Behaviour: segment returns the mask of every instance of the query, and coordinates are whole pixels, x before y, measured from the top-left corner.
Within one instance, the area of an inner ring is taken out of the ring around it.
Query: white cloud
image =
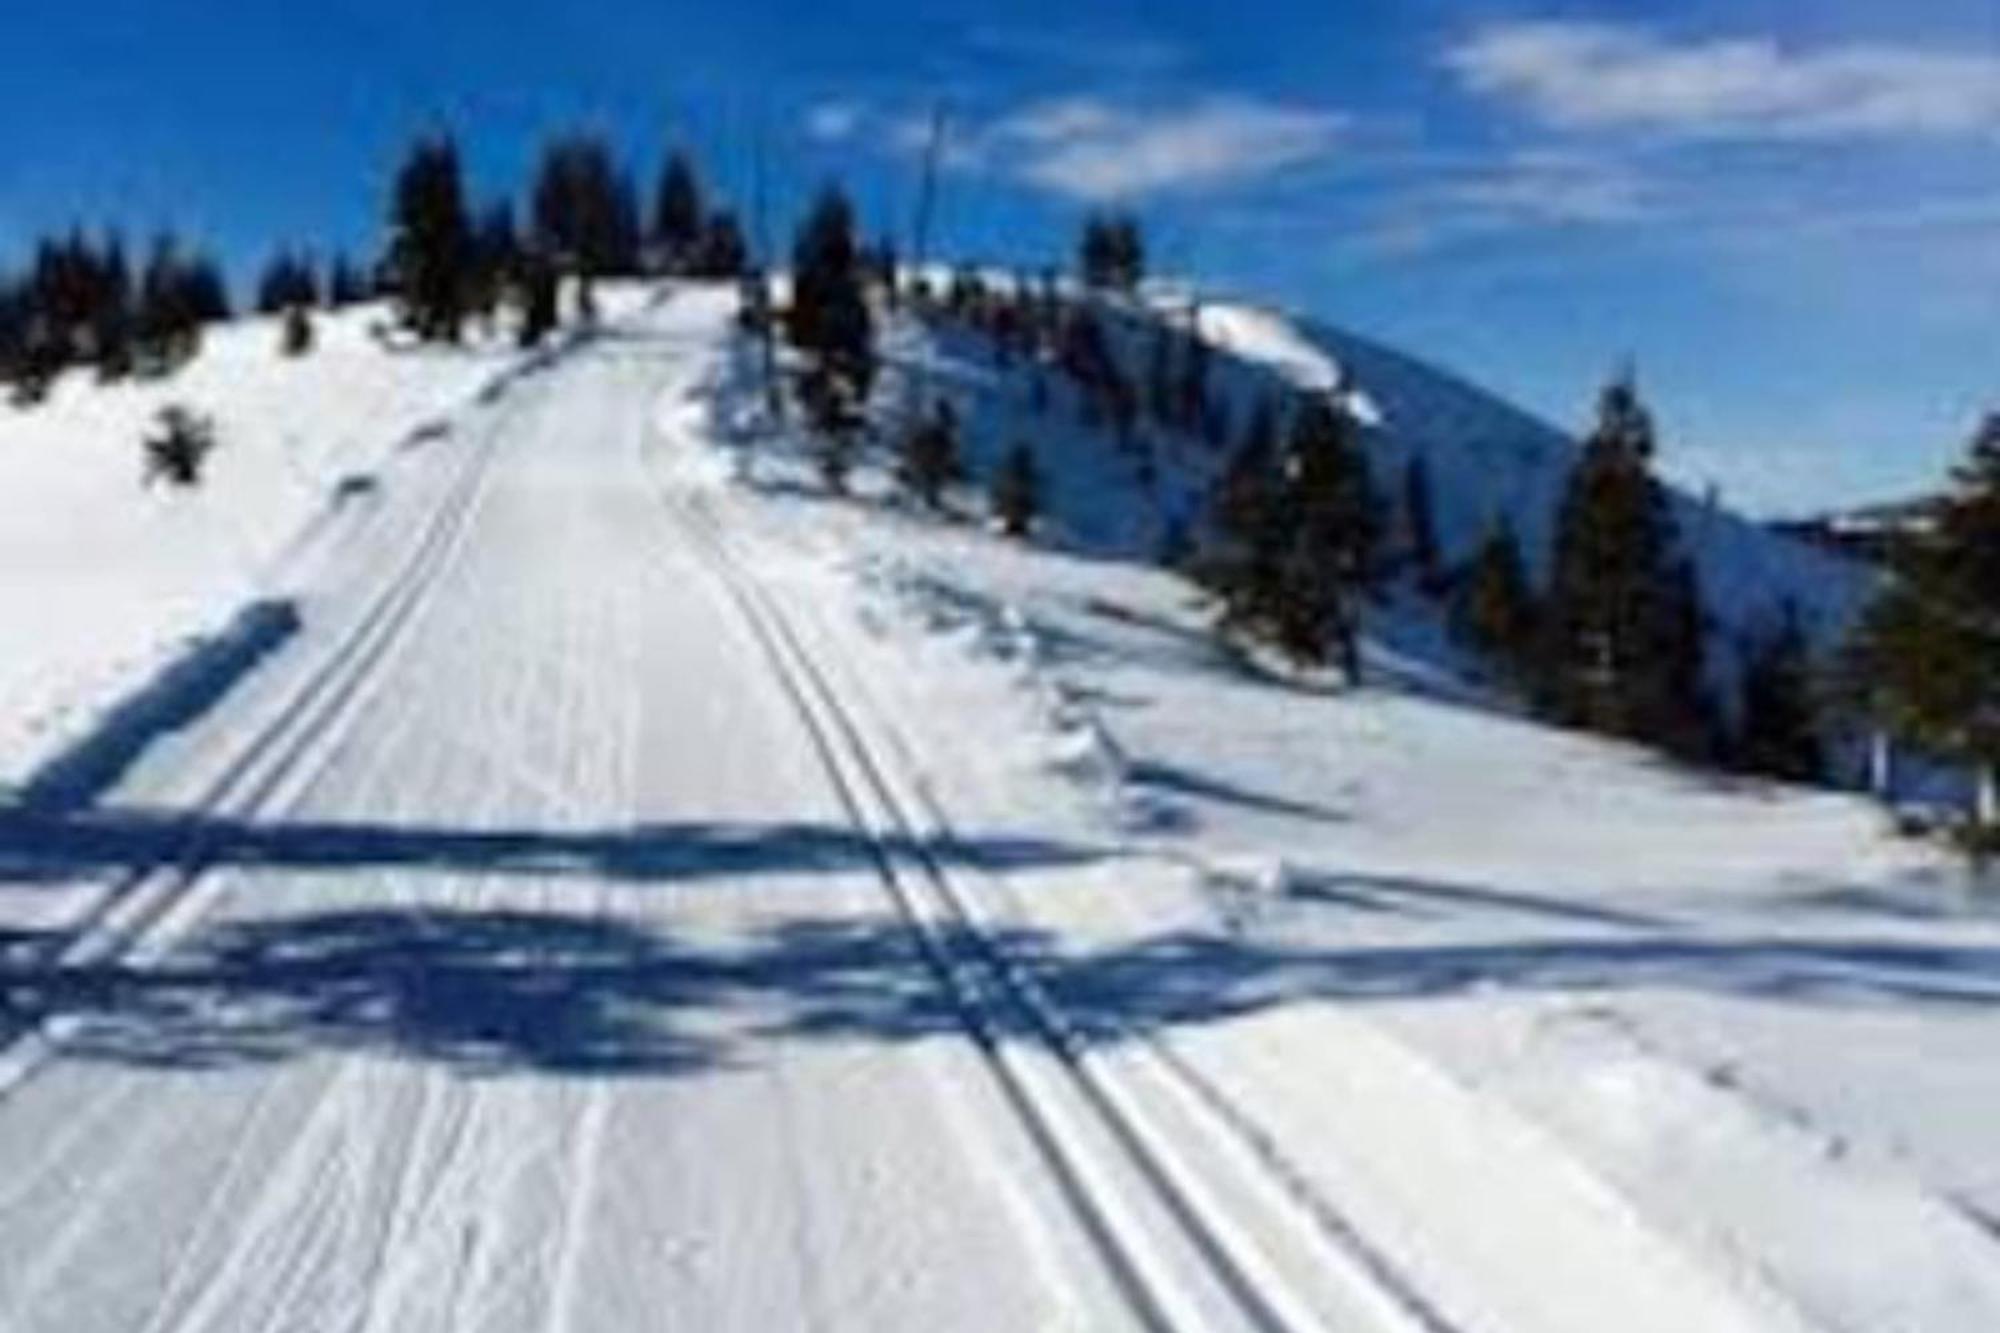
[[[815,141],[828,144],[841,143],[851,139],[861,127],[866,115],[865,109],[855,103],[844,101],[831,101],[818,104],[808,110],[805,119],[805,130],[808,137]]]
[[[1615,227],[1656,222],[1674,207],[1660,181],[1629,163],[1607,156],[1561,148],[1541,147],[1519,150],[1488,161],[1453,165],[1386,196],[1377,224],[1364,233],[1371,251],[1406,254],[1497,235],[1562,229]]]
[[[1473,92],[1516,101],[1550,125],[1573,129],[1634,128],[1709,137],[1831,138],[1871,135],[2000,135],[2000,52],[1956,52],[1876,44],[1854,44],[1790,51],[1767,37],[1673,43],[1643,28],[1594,23],[1516,22],[1485,27],[1446,52],[1443,63]]]
[[[1329,110],[1217,96],[1174,108],[1134,108],[1083,96],[1034,103],[979,129],[962,140],[966,158],[1013,175],[1043,189],[1077,199],[1100,201],[1168,191],[1209,190],[1253,180],[1325,157],[1336,146],[1347,119]]]
[[[1642,220],[1654,213],[1654,185],[1638,171],[1615,161],[1558,149],[1542,148],[1520,151],[1496,163],[1444,185],[1439,192],[1447,202],[1498,222],[1529,224],[1607,224]]]

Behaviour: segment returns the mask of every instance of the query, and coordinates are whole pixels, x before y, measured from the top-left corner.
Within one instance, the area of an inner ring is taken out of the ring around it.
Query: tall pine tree
[[[1503,680],[1514,687],[1534,690],[1539,684],[1537,655],[1540,648],[1540,610],[1513,525],[1503,519],[1484,541],[1456,584],[1449,621],[1455,640],[1483,657]]]
[[[1994,785],[2000,769],[2000,411],[1985,417],[1928,530],[1905,539],[1896,555],[1892,582],[1866,615],[1849,655],[1875,706],[1880,723],[1938,756],[1968,765],[1978,777],[1980,794],[1974,845],[1990,852],[2000,816]]]
[[[1677,552],[1678,538],[1665,494],[1649,470],[1656,445],[1653,424],[1629,373],[1613,380],[1601,394],[1596,427],[1586,441],[1559,508],[1547,601],[1546,700],[1559,721],[1663,746],[1687,758],[1712,758],[1714,717],[1703,692],[1704,617],[1693,567]]]
[[[805,355],[798,393],[808,418],[822,437],[822,472],[833,489],[844,489],[876,371],[873,317],[868,305],[855,216],[851,204],[837,186],[823,190],[795,239],[793,258],[793,299],[787,322],[789,340]]]
[[[423,341],[460,341],[470,288],[473,244],[457,150],[449,137],[423,139],[413,148],[398,175],[393,197],[390,263],[406,323]]]
[[[706,234],[706,214],[700,185],[691,162],[685,153],[676,150],[666,158],[655,194],[650,238],[661,270],[676,275],[689,274],[696,268]]]
[[[1212,500],[1216,548],[1199,563],[1200,576],[1220,602],[1223,632],[1269,644],[1294,664],[1305,667],[1337,666],[1352,684],[1359,681],[1359,636],[1364,600],[1372,584],[1380,525],[1379,504],[1353,421],[1331,395],[1312,395],[1300,401],[1279,449],[1274,415],[1268,406],[1259,406]]]
[[[1743,669],[1734,758],[1739,765],[1752,772],[1794,782],[1817,782],[1825,777],[1826,760],[1814,704],[1815,692],[1810,648],[1796,605],[1788,600],[1782,607],[1777,624],[1752,641]]]

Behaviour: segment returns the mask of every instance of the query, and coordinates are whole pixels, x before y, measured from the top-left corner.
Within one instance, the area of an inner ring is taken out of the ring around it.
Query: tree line
[[[17,405],[40,402],[57,375],[73,367],[94,367],[100,379],[110,382],[131,375],[161,376],[184,362],[198,350],[203,326],[230,317],[229,301],[220,270],[208,257],[166,233],[157,238],[142,261],[134,264],[117,232],[94,237],[77,228],[66,236],[41,240],[24,272],[0,276],[0,376]]]
[[[474,211],[454,143],[447,137],[422,138],[410,148],[391,186],[388,244],[375,262],[359,265],[342,253],[321,264],[306,247],[279,247],[249,288],[251,309],[283,319],[283,349],[297,355],[312,347],[311,313],[384,297],[396,299],[406,327],[423,340],[456,341],[472,319],[491,325],[502,305],[513,303],[520,311],[523,341],[536,341],[554,326],[556,286],[563,277],[578,279],[586,312],[597,279],[649,275],[737,277],[749,262],[748,247],[735,213],[710,199],[689,156],[670,152],[661,167],[648,207],[642,207],[632,178],[603,138],[579,133],[548,144],[525,194],[525,219],[504,197]],[[18,405],[40,402],[57,376],[73,368],[92,368],[104,380],[169,374],[197,353],[205,327],[231,318],[232,304],[221,268],[206,251],[164,232],[136,259],[115,229],[96,234],[77,228],[39,242],[18,272],[0,271],[0,380]]]
[[[649,209],[642,209],[632,176],[601,137],[581,133],[559,139],[546,147],[527,193],[525,218],[518,222],[512,204],[503,198],[475,211],[454,142],[447,137],[426,138],[411,148],[393,182],[389,244],[377,276],[380,291],[397,299],[406,326],[425,341],[459,342],[469,320],[492,322],[499,307],[511,303],[520,311],[520,341],[532,346],[554,326],[559,280],[574,279],[583,316],[595,316],[595,285],[602,279],[661,276],[726,279],[741,276],[751,256],[736,213],[710,200],[688,155],[670,152],[661,169]]]

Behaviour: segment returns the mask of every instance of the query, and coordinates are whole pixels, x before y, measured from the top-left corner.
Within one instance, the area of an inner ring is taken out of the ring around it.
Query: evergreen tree
[[[299,306],[310,307],[319,303],[318,280],[312,264],[306,257],[287,251],[275,255],[265,268],[259,280],[256,299],[257,313],[265,315],[277,315]]]
[[[456,147],[447,137],[421,140],[411,152],[399,174],[394,191],[390,261],[406,324],[423,340],[457,342],[461,337],[470,283],[472,240]]]
[[[899,481],[922,503],[933,510],[943,509],[944,488],[964,476],[959,455],[957,413],[948,400],[939,399],[931,413],[913,424],[905,433],[898,468]]]
[[[1985,417],[1928,530],[1905,539],[1895,556],[1893,580],[1867,613],[1849,653],[1851,672],[1865,685],[1881,725],[1939,757],[1971,766],[1980,778],[1980,802],[1972,837],[1981,853],[1992,851],[1996,818],[1994,784],[2000,765],[2000,411]]]
[[[749,249],[736,214],[727,210],[719,210],[707,219],[691,276],[714,280],[738,280],[745,276],[749,268]]]
[[[1687,757],[1704,757],[1713,742],[1713,719],[1702,689],[1704,616],[1692,566],[1676,554],[1677,536],[1664,493],[1649,472],[1655,442],[1648,415],[1630,378],[1620,378],[1609,384],[1600,401],[1598,425],[1585,444],[1559,509],[1548,597],[1548,704],[1560,721],[1665,746]]]
[[[1286,552],[1283,609],[1273,635],[1276,646],[1297,663],[1314,666],[1336,663],[1349,683],[1359,683],[1359,633],[1362,602],[1373,581],[1381,511],[1353,420],[1339,402],[1327,395],[1309,397],[1295,416],[1290,434],[1287,518],[1290,531]]]
[[[1220,549],[1202,563],[1202,578],[1221,602],[1223,631],[1268,643],[1299,666],[1337,665],[1351,683],[1359,680],[1358,640],[1362,602],[1373,581],[1380,508],[1352,422],[1336,399],[1316,394],[1300,403],[1279,452],[1272,412],[1260,405],[1215,494],[1213,519]]]
[[[489,329],[503,298],[518,279],[523,254],[511,205],[504,201],[496,201],[481,214],[473,239],[468,306],[486,321]]]
[[[1024,538],[1030,535],[1042,509],[1042,480],[1033,449],[1022,441],[1009,450],[994,477],[992,485],[992,507],[1005,535],[1015,538]]]
[[[169,233],[157,239],[142,276],[134,322],[135,368],[144,375],[165,374],[190,360],[199,349],[202,324],[219,299],[219,278],[205,260],[183,256],[179,244]]]
[[[1540,638],[1540,609],[1528,577],[1519,541],[1511,524],[1503,519],[1482,544],[1456,586],[1450,617],[1453,638],[1494,665],[1503,679],[1516,686],[1533,689],[1539,686],[1536,657]]]
[[[520,306],[519,345],[525,349],[537,347],[557,326],[559,319],[559,281],[556,267],[540,250],[530,250],[521,257],[516,290]]]
[[[93,342],[100,378],[107,382],[121,379],[132,373],[134,366],[133,334],[135,321],[133,279],[122,240],[115,235],[108,239],[99,264],[99,283],[93,319]]]
[[[1184,338],[1178,380],[1177,423],[1182,431],[1192,433],[1203,430],[1210,411],[1210,399],[1208,383],[1211,357],[1209,346],[1200,333],[1199,309],[1191,308],[1188,313],[1188,330]]]
[[[668,274],[690,275],[699,267],[707,234],[707,222],[702,192],[692,164],[684,153],[676,151],[668,155],[655,193],[651,239],[661,268]]]
[[[1148,405],[1154,419],[1162,426],[1171,426],[1178,420],[1180,405],[1179,383],[1174,364],[1174,341],[1172,332],[1163,320],[1153,326],[1146,376]]]
[[[1826,761],[1815,713],[1811,655],[1795,604],[1785,602],[1777,628],[1753,643],[1742,675],[1740,712],[1735,759],[1750,771],[1793,782],[1818,782],[1825,777]]]
[[[1129,292],[1137,288],[1145,273],[1145,249],[1142,232],[1136,219],[1129,214],[1118,212],[1094,212],[1085,218],[1079,246],[1078,263],[1084,282],[1088,287]]]
[[[1420,585],[1425,591],[1434,593],[1441,588],[1443,566],[1436,529],[1431,477],[1427,461],[1421,453],[1412,456],[1404,472],[1404,510],[1409,556]]]
[[[368,300],[371,294],[367,280],[346,255],[336,255],[330,266],[325,287],[326,303],[329,309],[339,309],[355,305]]]
[[[582,282],[583,302],[589,307],[593,283],[600,278],[638,274],[641,231],[635,194],[629,178],[619,171],[607,144],[595,136],[579,135],[555,141],[544,153],[533,191],[534,234],[539,245]]]
[[[872,315],[867,303],[853,209],[838,187],[824,189],[797,236],[793,257],[793,301],[787,324],[789,339],[804,355],[806,365],[800,381],[800,397],[808,418],[823,439],[822,470],[832,489],[843,490],[876,370]]]

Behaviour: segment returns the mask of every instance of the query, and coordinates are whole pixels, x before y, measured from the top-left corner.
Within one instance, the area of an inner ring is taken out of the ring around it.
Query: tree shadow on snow
[[[50,1029],[69,1057],[151,1069],[205,1070],[278,1062],[325,1051],[374,1054],[446,1065],[471,1075],[523,1072],[660,1077],[759,1064],[776,1041],[896,1043],[977,1028],[985,1038],[1026,1036],[1033,1024],[1026,1007],[992,1003],[974,1017],[959,1008],[904,921],[885,903],[879,912],[831,918],[793,913],[771,927],[686,938],[625,913],[438,905],[310,912],[221,921],[194,932],[165,958],[65,965],[45,960],[0,967],[0,1011],[15,1025],[61,1020]],[[2000,949],[1844,938],[1616,936],[1367,948],[1287,947],[1209,933],[1171,933],[1113,948],[1079,948],[1043,931],[999,931],[944,940],[958,960],[1000,959],[1037,980],[1088,1041],[1108,1043],[1307,1001],[1357,1004],[1513,991],[1594,993],[1670,989],[1834,1008],[1892,1003],[2000,1005]]]

